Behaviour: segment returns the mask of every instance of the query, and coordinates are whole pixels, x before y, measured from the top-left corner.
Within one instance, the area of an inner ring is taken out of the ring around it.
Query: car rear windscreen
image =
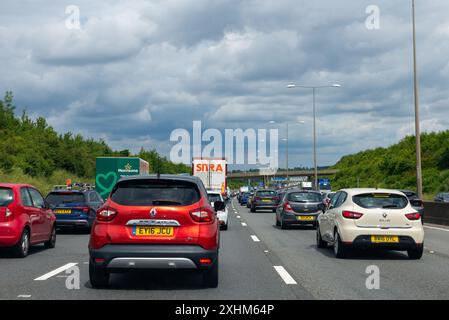
[[[0,188],[0,207],[6,207],[13,202],[13,190],[9,188]]]
[[[119,182],[114,188],[111,193],[111,200],[119,204],[129,206],[150,206],[154,205],[161,206],[185,206],[193,204],[199,201],[201,197],[199,190],[196,184],[188,181],[178,180],[150,179],[146,179],[142,180],[132,180]]]
[[[221,198],[220,194],[208,194],[208,198],[210,202],[222,201]]]
[[[320,193],[306,192],[295,192],[288,194],[288,200],[294,202],[322,202],[322,197]]]
[[[69,193],[65,193],[53,192],[55,193],[51,193],[47,196],[46,201],[51,205],[57,205],[66,204],[77,203],[75,204],[85,203],[85,199],[84,194],[80,193],[73,193],[67,192]]]
[[[262,197],[272,197],[276,196],[276,192],[274,191],[258,191],[257,194],[257,196]]]
[[[408,203],[407,197],[398,194],[378,193],[367,193],[365,194],[361,194],[353,196],[353,202],[363,208],[374,208],[395,209],[402,209],[406,207]]]

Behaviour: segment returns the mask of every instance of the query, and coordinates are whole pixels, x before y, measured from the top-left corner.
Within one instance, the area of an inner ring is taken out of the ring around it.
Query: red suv
[[[195,269],[202,273],[203,285],[210,287],[218,287],[218,277],[219,225],[215,212],[224,209],[225,203],[217,201],[211,208],[206,190],[200,179],[194,177],[173,175],[124,177],[115,185],[103,207],[99,209],[92,228],[89,246],[90,257],[89,268],[90,281],[93,287],[108,286],[110,273],[136,269]]]
[[[44,243],[46,248],[54,248],[56,241],[55,216],[38,190],[31,185],[21,184],[12,184],[0,183],[0,247],[9,247],[13,249],[13,253],[18,257],[27,257],[30,245]]]

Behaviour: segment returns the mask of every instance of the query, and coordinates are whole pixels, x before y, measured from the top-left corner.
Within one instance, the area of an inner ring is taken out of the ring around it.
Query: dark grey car
[[[424,215],[424,204],[423,202],[418,196],[415,192],[408,190],[398,190],[400,191],[406,195],[412,207],[421,215],[421,219],[423,219]]]
[[[318,215],[325,210],[325,205],[322,200],[320,192],[299,190],[289,190],[286,194],[276,209],[276,225],[281,227],[281,229],[285,229],[289,225],[312,225],[316,227]]]
[[[449,201],[449,193],[443,192],[445,193],[438,193],[435,198],[434,201],[437,202],[444,202],[448,203]]]

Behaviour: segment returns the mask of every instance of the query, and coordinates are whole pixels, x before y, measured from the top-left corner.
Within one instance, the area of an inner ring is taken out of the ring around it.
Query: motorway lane
[[[313,297],[299,284],[287,285],[274,268],[272,257],[265,253],[262,246],[251,238],[247,228],[241,224],[231,210],[229,230],[221,232],[220,268],[220,280],[219,287],[215,289],[204,289],[199,284],[201,279],[197,274],[190,272],[164,271],[153,271],[141,273],[114,274],[111,279],[111,287],[107,289],[92,289],[89,284],[88,271],[88,256],[87,247],[89,235],[79,232],[75,233],[69,232],[58,233],[56,249],[46,250],[41,246],[33,247],[30,255],[24,259],[17,259],[4,252],[0,253],[0,299],[309,299]],[[66,286],[67,274],[63,271],[43,281],[34,280],[69,263],[75,263],[80,273],[80,289],[67,290]]]
[[[308,227],[295,227],[288,230],[282,230],[275,226],[274,212],[268,211],[263,211],[251,214],[248,209],[234,202],[234,206],[251,231],[258,237],[268,250],[275,252],[280,261],[291,273],[294,279],[313,295],[316,299],[449,299],[449,257],[448,252],[449,232],[442,230],[430,229],[426,227],[425,253],[422,259],[417,261],[409,260],[405,252],[395,252],[375,251],[359,252],[348,259],[343,260],[334,258],[332,249],[318,249],[315,244],[315,237],[316,231]],[[365,285],[368,274],[364,273],[369,265],[378,265],[380,272],[380,290],[368,290]]]

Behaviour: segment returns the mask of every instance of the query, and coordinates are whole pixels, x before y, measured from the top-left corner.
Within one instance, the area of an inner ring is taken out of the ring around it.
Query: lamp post
[[[419,96],[418,83],[417,72],[416,49],[416,41],[415,18],[415,2],[416,1],[412,0],[412,19],[413,41],[413,57],[414,79],[414,98],[415,118],[415,122],[416,160],[416,183],[418,198],[422,199],[422,179],[421,156],[421,150],[420,131],[419,108]]]
[[[318,180],[317,163],[316,142],[316,102],[315,104],[316,89],[321,88],[338,88],[342,86],[339,84],[328,85],[320,86],[309,86],[290,84],[286,87],[290,89],[293,88],[301,88],[312,89],[313,97],[313,144],[314,174],[314,178],[315,188],[317,191],[318,187]]]
[[[286,176],[287,182],[288,184],[289,174],[289,162],[288,155],[289,151],[288,147],[289,137],[288,139],[289,133],[289,124],[296,123],[303,124],[306,122],[302,120],[296,122],[288,121],[285,122],[286,126],[286,138],[282,139],[282,140],[286,141]],[[277,122],[273,120],[268,123],[273,124]]]

